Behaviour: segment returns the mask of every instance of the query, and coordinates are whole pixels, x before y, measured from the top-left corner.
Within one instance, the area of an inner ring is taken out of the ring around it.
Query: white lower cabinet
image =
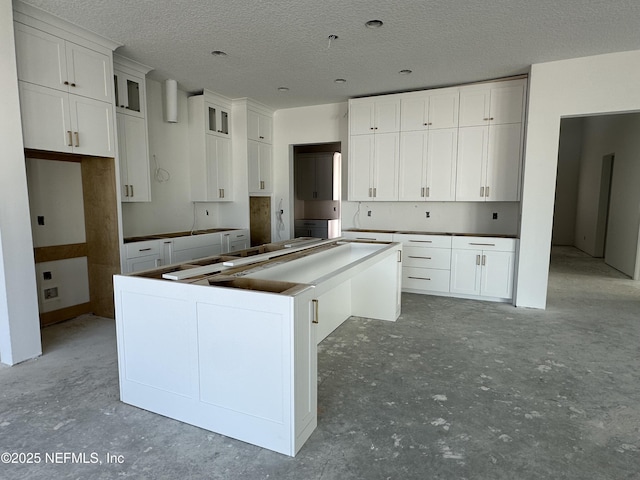
[[[402,287],[403,291],[414,293],[428,293],[445,294],[449,292],[451,249],[451,237],[447,235],[434,235],[404,234],[393,234],[393,240],[403,244],[403,270]]]
[[[154,268],[162,265],[162,259],[163,253],[160,240],[150,240],[146,241],[134,242],[125,245],[125,253],[126,257],[125,264],[126,271],[123,273],[131,273]]]
[[[513,278],[516,246],[517,240],[509,238],[470,237],[454,237],[452,245],[450,290],[452,294],[483,297],[502,300],[510,300],[513,296]]]
[[[354,240],[375,241],[380,241],[387,242],[394,241],[394,236],[392,232],[365,231],[361,230],[350,230],[344,231],[343,229],[341,237]]]
[[[204,257],[218,255],[222,253],[222,243],[220,233],[205,234],[179,237],[173,239],[173,263],[188,262],[188,261]]]
[[[249,241],[250,239],[249,231],[245,229],[236,230],[220,233],[221,241],[221,253],[228,253],[246,249],[250,247]]]

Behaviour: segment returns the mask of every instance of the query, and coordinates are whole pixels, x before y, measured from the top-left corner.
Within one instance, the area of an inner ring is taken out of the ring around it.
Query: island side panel
[[[294,297],[246,290],[183,284],[153,279],[117,276],[115,280],[120,380],[122,401],[197,426],[288,455],[295,455],[293,388],[294,330]],[[168,355],[190,359],[179,368],[172,367],[163,357]],[[178,347],[171,340],[182,337],[173,323],[178,323],[189,332]],[[165,384],[182,386],[177,378],[182,375],[188,376],[187,388],[167,389]],[[150,342],[157,342],[161,346],[149,349],[144,345]],[[158,375],[161,371],[170,378],[159,380]],[[129,371],[136,371],[135,379],[127,375]],[[131,325],[135,325],[135,335],[131,335]],[[145,329],[150,333],[146,338],[142,333]],[[142,350],[144,354],[130,354]],[[189,366],[187,373],[184,364]]]

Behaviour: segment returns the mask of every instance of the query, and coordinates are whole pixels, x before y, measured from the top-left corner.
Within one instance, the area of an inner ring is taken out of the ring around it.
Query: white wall
[[[574,245],[578,187],[582,142],[583,118],[566,118],[561,120],[556,189],[554,211],[552,244],[557,245]]]
[[[498,202],[492,203],[474,202],[344,202],[342,208],[343,220],[342,229],[354,228],[391,229],[414,231],[449,232],[500,234],[516,235],[518,231],[519,207],[518,202]],[[494,220],[493,213],[497,213],[498,218]],[[426,218],[426,211],[430,214],[430,218]],[[372,212],[370,217],[367,212]]]
[[[163,120],[163,85],[159,82],[147,79],[146,83],[149,144],[149,151],[151,167],[151,202],[122,203],[123,237],[190,230],[194,221],[194,205],[190,198],[187,122],[187,93],[178,89],[178,123],[168,123]],[[218,203],[196,203],[196,229],[212,228],[218,226]],[[158,166],[168,171],[170,175],[169,181],[159,183],[154,177],[155,166],[153,155],[156,155]]]
[[[544,308],[546,303],[557,164],[560,118],[566,116],[576,116],[640,110],[640,51],[632,51],[532,65],[529,83],[529,107],[526,135],[520,250],[517,275],[516,306]]]
[[[28,195],[20,118],[12,8],[12,0],[0,0],[0,112],[0,142],[2,146],[2,173],[0,177],[0,362],[11,365],[37,356],[42,353],[36,287],[32,237],[29,218]]]
[[[272,240],[287,239],[293,237],[293,228],[292,224],[294,204],[293,191],[293,168],[292,159],[293,152],[292,145],[313,144],[318,143],[341,142],[343,170],[344,173],[348,160],[347,156],[348,136],[348,103],[338,103],[323,105],[279,110],[274,113],[274,146],[273,150],[274,168],[274,191],[272,207]],[[284,224],[282,232],[277,230],[276,210],[281,199],[284,211],[283,218]],[[347,182],[343,174],[343,185]]]

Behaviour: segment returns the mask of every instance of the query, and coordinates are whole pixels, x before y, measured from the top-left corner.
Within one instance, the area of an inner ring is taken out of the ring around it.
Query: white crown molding
[[[154,68],[120,55],[114,52],[113,57],[114,69],[115,69],[129,73],[135,73],[145,75]]]

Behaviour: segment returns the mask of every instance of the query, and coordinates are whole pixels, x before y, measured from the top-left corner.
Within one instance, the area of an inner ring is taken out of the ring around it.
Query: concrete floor
[[[396,324],[353,317],[322,343],[319,350],[319,427],[294,459],[119,403],[114,322],[110,320],[87,316],[43,330],[44,357],[10,368],[0,368],[0,452],[40,453],[40,464],[0,464],[0,479],[114,479],[357,479],[581,479],[640,479],[640,285],[573,248],[554,249],[548,308],[544,311],[513,308],[509,305],[409,294],[403,294],[403,314]],[[86,454],[85,463],[76,463],[62,453]],[[107,463],[106,454],[118,455],[121,463]],[[47,463],[46,454],[57,454],[56,463]]]

